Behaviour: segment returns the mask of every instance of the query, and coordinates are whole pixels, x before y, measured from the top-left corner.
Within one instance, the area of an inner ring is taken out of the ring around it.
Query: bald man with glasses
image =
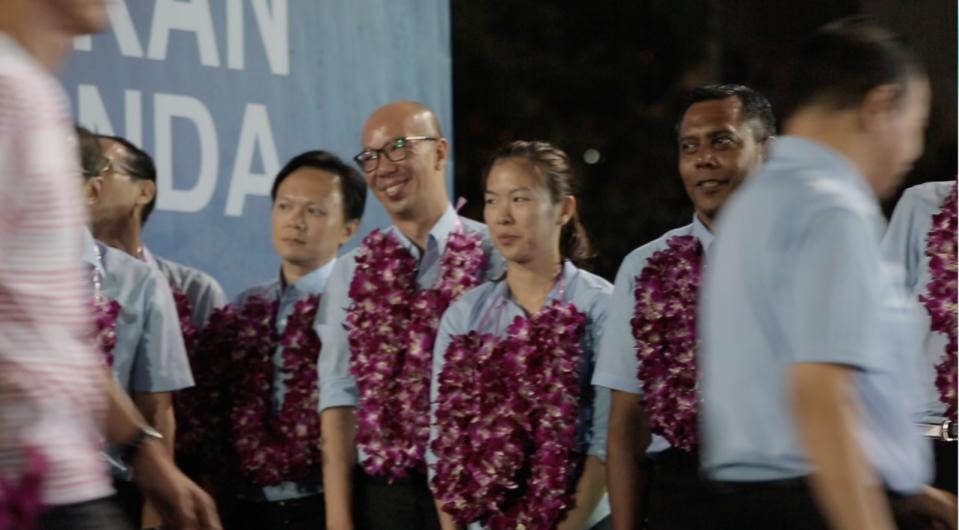
[[[503,260],[494,251],[485,225],[459,216],[450,202],[445,175],[450,149],[433,111],[419,103],[400,100],[377,109],[366,122],[362,132],[363,151],[354,158],[364,174],[370,189],[389,215],[392,225],[369,235],[360,247],[337,261],[319,309],[317,322],[323,346],[319,361],[323,446],[323,477],[326,496],[328,528],[425,529],[440,528],[427,482],[424,456],[428,433],[430,373],[416,369],[427,355],[426,367],[431,366],[432,344],[441,312],[461,291],[444,291],[445,279],[463,274],[463,287],[478,284],[501,273]],[[368,321],[363,309],[389,306],[381,319],[396,332],[386,336],[394,373],[414,374],[406,378],[369,378],[369,360],[384,352],[372,351],[358,322]],[[393,259],[408,265],[405,276],[390,279],[411,297],[402,304],[391,303],[382,291],[364,292],[364,278],[385,276],[368,266],[386,248],[394,250]],[[464,272],[446,264],[458,261],[449,255],[463,249],[457,242],[473,242],[474,256],[486,264],[475,271]],[[410,339],[410,322],[420,317],[413,302],[434,296],[442,302],[432,308],[419,341]],[[398,423],[413,411],[416,419]]]

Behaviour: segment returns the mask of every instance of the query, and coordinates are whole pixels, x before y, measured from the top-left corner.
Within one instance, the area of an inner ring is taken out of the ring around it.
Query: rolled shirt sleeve
[[[349,289],[355,265],[355,254],[351,252],[338,260],[331,274],[319,306],[315,323],[315,329],[321,341],[321,348],[317,368],[319,373],[320,395],[320,411],[333,407],[356,407],[358,403],[358,388],[350,369],[350,348],[345,326],[347,310],[350,304]]]
[[[792,347],[793,363],[837,363],[861,369],[878,368],[871,343],[874,339],[875,309],[881,306],[879,275],[865,273],[880,268],[880,261],[871,227],[859,216],[847,210],[837,209],[823,212],[810,223],[795,255],[793,282],[790,291],[792,302],[784,305],[790,314],[783,321],[791,324],[785,330]]]
[[[632,335],[631,318],[634,312],[634,303],[635,276],[639,259],[639,250],[630,254],[623,262],[616,276],[612,294],[609,300],[608,312],[604,311],[601,334],[597,341],[596,364],[591,383],[597,386],[636,394],[640,394],[642,389],[638,376],[639,365],[634,346],[634,340]]]

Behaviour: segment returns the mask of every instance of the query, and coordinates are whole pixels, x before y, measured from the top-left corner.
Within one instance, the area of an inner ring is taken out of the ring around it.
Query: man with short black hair
[[[194,386],[194,382],[180,329],[173,296],[165,278],[160,272],[120,250],[96,241],[89,230],[84,228],[83,262],[91,271],[91,285],[98,326],[106,331],[98,337],[111,337],[98,345],[120,388],[128,393],[143,416],[163,437],[167,451],[172,455],[175,439],[176,425],[172,400],[173,392]],[[121,504],[130,521],[145,528],[154,528],[161,523],[154,507],[144,503],[123,456],[112,449],[114,484]],[[95,136],[88,130],[77,127],[87,206],[95,210],[102,198],[102,173],[109,163],[103,156]],[[106,309],[115,304],[114,311]]]
[[[929,81],[920,60],[889,31],[864,20],[843,20],[825,26],[806,39],[787,63],[784,113],[785,135],[777,139],[771,158],[725,207],[717,225],[717,238],[701,291],[701,381],[702,469],[720,491],[720,510],[710,527],[744,529],[891,529],[896,525],[887,495],[906,498],[894,504],[897,514],[926,519],[923,525],[957,526],[955,497],[926,486],[930,474],[929,441],[921,439],[912,420],[918,388],[914,362],[920,347],[909,324],[914,315],[891,266],[883,262],[878,246],[885,224],[877,199],[891,195],[921,152],[930,99]]]
[[[228,308],[214,313],[199,347],[203,355],[221,362],[211,378],[203,370],[197,374],[198,392],[208,423],[218,424],[211,447],[227,447],[226,468],[217,476],[234,478],[221,492],[231,498],[227,527],[236,530],[312,530],[326,527],[321,464],[319,398],[325,380],[317,378],[317,359],[323,349],[313,325],[319,300],[323,296],[339,249],[357,232],[365,206],[366,184],[358,171],[327,151],[310,151],[292,158],[279,172],[272,187],[272,243],[281,260],[277,278],[242,292]],[[206,341],[220,346],[214,351],[204,350]]]
[[[608,446],[607,477],[614,529],[637,529],[647,518],[649,530],[697,528],[715,514],[713,495],[698,477],[697,399],[694,330],[699,272],[714,240],[712,229],[719,210],[745,179],[758,168],[766,156],[776,128],[770,104],[762,95],[743,85],[706,85],[689,92],[677,128],[679,174],[695,211],[691,224],[673,230],[627,254],[617,275],[609,313],[602,335],[593,383],[612,390]],[[684,283],[656,293],[649,289],[666,284],[671,280]],[[679,309],[671,313],[656,309],[658,304]]]
[[[957,241],[957,180],[928,182],[908,188],[899,199],[882,242],[884,257],[905,270],[905,289],[921,306],[916,325],[924,346],[916,361],[922,380],[923,393],[917,427],[922,434],[932,440],[935,464],[934,486],[955,494],[957,489],[957,357],[956,255]]]
[[[150,155],[124,138],[113,136],[99,135],[100,145],[108,162],[102,173],[101,201],[93,209],[93,233],[96,238],[145,262],[161,272],[167,279],[177,298],[184,297],[188,303],[178,300],[180,311],[188,311],[189,315],[181,315],[183,321],[198,329],[203,327],[213,310],[226,304],[228,300],[220,284],[210,275],[198,269],[184,265],[153,255],[142,241],[141,234],[154,208],[157,194],[155,165]]]

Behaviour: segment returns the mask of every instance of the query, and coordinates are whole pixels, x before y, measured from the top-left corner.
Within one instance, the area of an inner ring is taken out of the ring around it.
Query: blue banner
[[[360,130],[367,115],[385,102],[401,99],[419,100],[436,110],[447,138],[452,132],[450,17],[448,0],[113,0],[110,10],[111,31],[77,40],[62,77],[78,122],[96,132],[123,136],[153,155],[158,168],[156,209],[146,225],[145,242],[156,255],[199,268],[215,276],[231,296],[258,282],[276,278],[279,262],[270,243],[270,186],[277,171],[290,157],[309,149],[327,149],[348,160],[361,149]],[[389,222],[381,206],[370,195],[361,234]]]

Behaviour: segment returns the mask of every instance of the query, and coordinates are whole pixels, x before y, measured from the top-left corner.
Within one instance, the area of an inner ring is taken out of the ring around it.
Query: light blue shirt
[[[603,333],[612,286],[603,278],[577,268],[571,262],[565,262],[561,279],[548,295],[547,303],[558,298],[561,286],[565,286],[561,301],[572,304],[587,317],[586,332],[583,338],[583,356],[579,370],[581,395],[593,398],[581,400],[577,422],[577,438],[580,452],[605,460],[608,417],[610,405],[609,389],[591,386],[591,378],[595,361],[595,352]],[[431,393],[431,406],[434,410],[438,392],[438,378],[443,368],[446,352],[452,337],[474,331],[502,336],[515,318],[527,316],[525,310],[512,298],[506,280],[485,283],[467,292],[444,313],[434,347]],[[591,521],[598,521],[610,512],[605,498],[591,517]],[[436,457],[428,448],[426,458],[432,479]],[[437,436],[434,415],[431,419],[431,440]]]
[[[163,274],[172,288],[186,296],[191,304],[191,321],[197,328],[202,329],[215,309],[225,306],[229,301],[223,289],[214,277],[200,270],[152,255],[145,245],[142,249],[143,258],[146,263]]]
[[[194,381],[183,341],[172,293],[164,277],[158,272],[122,251],[95,241],[90,231],[84,228],[82,262],[91,267],[91,274],[98,274],[104,299],[117,301],[121,307],[115,330],[116,335],[111,372],[118,386],[129,394],[169,392],[194,386]],[[129,481],[133,478],[131,470],[123,461],[117,448],[110,444],[108,461],[111,473],[118,478]]]
[[[166,392],[191,387],[194,383],[180,329],[173,297],[165,279],[162,275],[124,252],[95,241],[89,231],[85,231],[84,240],[83,262],[93,267],[100,276],[103,296],[107,299],[117,301],[121,307],[116,329],[116,344],[112,353],[114,360],[112,372],[120,387],[130,394],[142,392]],[[100,250],[102,264],[97,262],[96,247]]]
[[[251,288],[238,295],[233,304],[239,311],[250,298],[255,296],[269,300],[277,300],[276,331],[278,335],[282,335],[296,303],[311,296],[322,295],[326,289],[330,275],[338,260],[334,258],[330,262],[302,277],[292,284],[284,286],[280,278]],[[321,475],[317,473],[307,479],[299,482],[285,482],[275,486],[267,486],[255,492],[248,488],[240,491],[240,496],[254,500],[260,500],[260,492],[264,500],[271,501],[289,500],[316,494],[322,492]],[[272,401],[274,413],[279,412],[282,406],[286,390],[284,379],[286,375],[283,369],[283,347],[278,345],[272,357],[274,368]],[[324,385],[320,378],[320,387]]]
[[[861,425],[853,426],[865,454],[888,489],[905,494],[918,492],[931,475],[930,447],[912,424],[920,389],[914,361],[920,346],[915,332],[915,308],[900,289],[901,270],[882,261],[878,243],[886,225],[874,195],[864,179],[844,156],[819,144],[794,137],[782,137],[774,144],[771,161],[726,204],[717,227],[718,236],[701,292],[700,363],[703,398],[700,417],[703,436],[702,467],[711,479],[726,481],[770,481],[806,476],[812,471],[798,438],[789,401],[788,372],[794,363],[834,363],[856,370],[856,388],[863,415]]]
[[[927,235],[931,227],[932,217],[939,212],[945,199],[952,192],[954,181],[924,183],[905,190],[897,205],[882,243],[883,255],[887,260],[905,267],[905,288],[912,299],[919,303],[918,297],[927,293],[927,286],[930,280],[929,259],[925,254]],[[935,383],[937,375],[936,367],[942,360],[948,340],[945,334],[930,331],[931,321],[927,310],[920,305],[918,312],[917,331],[923,338],[923,355],[919,358],[918,368],[923,385],[923,397],[921,409],[921,420],[930,423],[942,423],[946,406],[940,399]]]
[[[356,407],[358,403],[358,391],[355,380],[350,371],[350,350],[345,325],[347,311],[352,303],[348,293],[356,267],[355,259],[362,246],[344,255],[332,272],[329,287],[321,302],[316,323],[323,345],[319,363],[321,390],[320,406],[321,410],[333,407]],[[488,229],[485,225],[457,215],[455,210],[450,205],[429,233],[426,250],[421,258],[420,250],[393,225],[385,230],[395,235],[404,248],[419,262],[416,279],[419,290],[431,287],[439,277],[441,261],[449,235],[461,226],[466,233],[480,233],[483,237],[483,247],[488,259],[485,277],[489,279],[499,277],[504,269],[503,260],[490,244]]]
[[[602,340],[599,344],[595,370],[592,381],[594,385],[634,394],[642,394],[642,382],[638,377],[639,366],[632,329],[631,321],[635,312],[635,297],[636,279],[645,267],[649,258],[655,253],[667,248],[667,242],[674,237],[693,235],[701,242],[705,254],[709,252],[715,238],[695,214],[691,224],[671,230],[660,237],[630,252],[624,259],[617,274],[609,308],[609,316],[605,322]],[[669,448],[669,443],[659,435],[653,435],[646,453],[655,454]]]

